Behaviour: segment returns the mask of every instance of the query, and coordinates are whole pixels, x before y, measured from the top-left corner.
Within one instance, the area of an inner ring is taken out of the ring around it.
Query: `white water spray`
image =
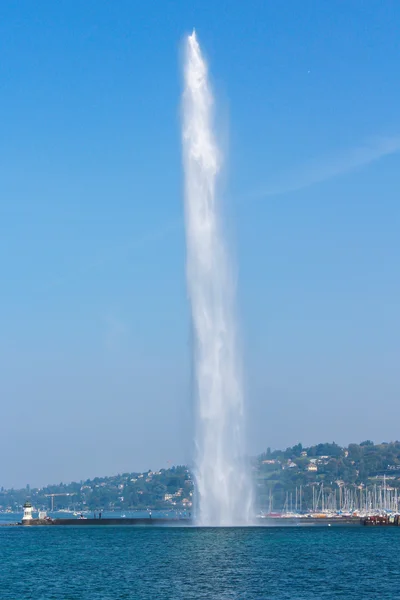
[[[196,479],[198,510],[198,520],[201,525],[237,525],[250,522],[251,488],[244,461],[244,435],[243,395],[240,366],[237,354],[237,338],[234,304],[234,289],[225,241],[223,236],[216,187],[216,181],[222,160],[213,131],[213,98],[208,80],[207,68],[194,32],[187,38],[184,75],[185,87],[183,98],[183,150],[185,177],[185,212],[187,255],[187,279],[192,315],[194,339],[194,363],[197,406],[196,423]]]

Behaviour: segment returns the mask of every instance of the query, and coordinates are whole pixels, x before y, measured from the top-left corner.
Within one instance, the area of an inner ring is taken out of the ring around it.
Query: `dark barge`
[[[361,520],[364,526],[400,526],[400,515],[396,514],[394,515],[374,515],[366,517]]]

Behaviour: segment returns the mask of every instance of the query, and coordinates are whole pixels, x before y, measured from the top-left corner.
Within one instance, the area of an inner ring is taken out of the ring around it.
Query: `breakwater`
[[[40,526],[161,526],[184,527],[195,527],[198,525],[196,521],[190,518],[117,518],[97,518],[75,519],[61,518],[31,519],[33,520],[13,524],[25,527]],[[358,526],[364,524],[364,520],[357,517],[324,518],[306,517],[272,518],[255,518],[249,526],[260,527],[314,526]]]
[[[116,526],[114,525],[123,526],[133,525],[138,526],[149,526],[172,525],[176,526],[192,524],[192,520],[188,518],[123,518],[119,517],[111,518],[86,518],[82,519],[70,518],[57,518],[53,519],[48,517],[44,519],[34,519],[27,521],[23,521],[19,524],[26,527],[35,526]]]

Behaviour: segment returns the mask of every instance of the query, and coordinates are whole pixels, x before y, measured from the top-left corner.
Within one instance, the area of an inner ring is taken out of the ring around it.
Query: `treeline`
[[[0,510],[19,509],[28,497],[36,508],[48,510],[53,506],[55,510],[66,509],[79,511],[86,510],[120,510],[177,507],[182,508],[185,500],[189,502],[192,498],[193,484],[188,468],[184,466],[175,466],[169,469],[162,469],[157,472],[150,471],[142,473],[132,472],[106,477],[98,477],[79,482],[65,483],[50,485],[43,488],[26,488],[19,490],[0,488]],[[167,503],[165,499],[166,495],[173,496]]]
[[[299,508],[300,497],[303,509],[310,508],[315,497],[315,488],[322,485],[327,496],[332,497],[340,487],[360,489],[370,486],[381,486],[383,479],[393,488],[400,488],[400,441],[376,444],[368,440],[358,444],[349,444],[346,448],[334,443],[322,443],[308,447],[297,444],[284,450],[268,450],[252,460],[252,472],[257,508],[261,510],[288,508],[289,502],[292,508]],[[62,483],[34,489],[8,490],[0,489],[0,510],[19,510],[28,496],[36,508],[49,509],[54,501],[54,509],[87,510],[101,509],[105,510],[154,509],[191,509],[194,495],[193,477],[187,466],[178,466],[154,472],[150,471],[142,473],[133,472],[69,483]],[[50,494],[55,494],[53,501]]]

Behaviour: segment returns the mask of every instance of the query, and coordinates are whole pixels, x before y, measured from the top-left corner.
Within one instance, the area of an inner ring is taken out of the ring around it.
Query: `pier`
[[[179,526],[192,525],[192,519],[186,518],[125,518],[121,517],[109,518],[55,518],[46,517],[45,519],[34,519],[27,521],[23,521],[19,524],[26,527],[37,526],[122,526],[161,526],[168,525]]]
[[[51,526],[141,526],[199,527],[195,519],[186,517],[154,517],[144,517],[130,518],[122,517],[100,518],[53,518],[46,516],[39,518],[23,519],[19,522],[0,523],[0,526],[20,526],[24,527]],[[260,527],[264,528],[273,527],[324,527],[363,526],[374,527],[389,526],[400,527],[400,514],[383,514],[379,515],[359,516],[327,517],[300,516],[292,517],[257,517],[248,527]]]

